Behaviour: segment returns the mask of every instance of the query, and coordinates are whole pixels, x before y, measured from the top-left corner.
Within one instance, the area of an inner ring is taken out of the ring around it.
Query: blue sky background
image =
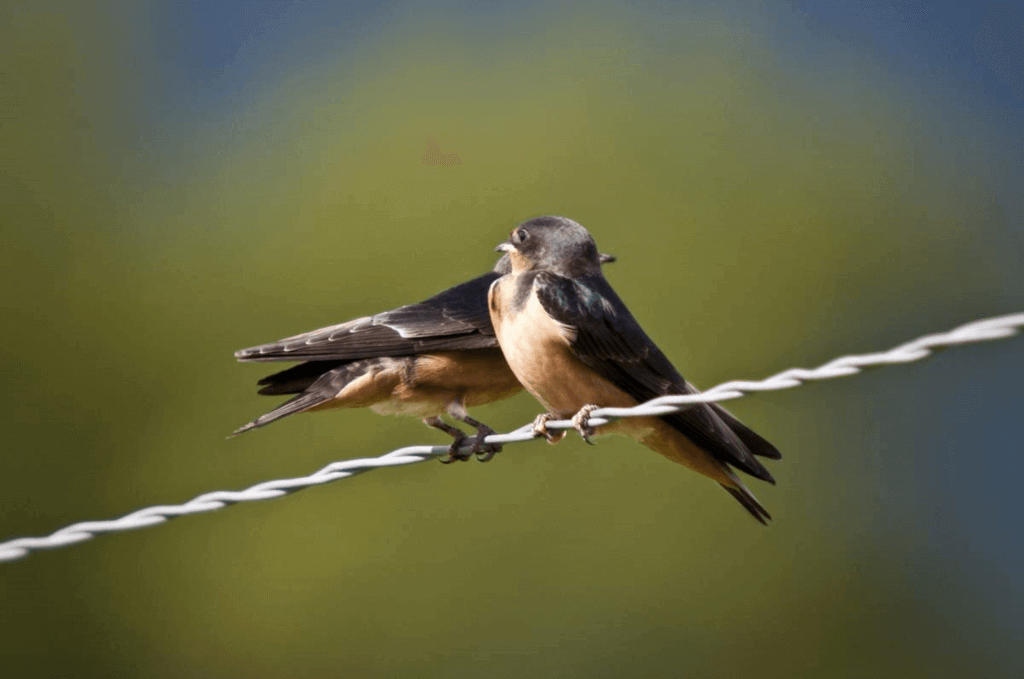
[[[901,76],[905,84],[949,110],[944,114],[954,117],[967,113],[985,119],[988,133],[1000,133],[1008,148],[1004,159],[1013,177],[1022,176],[1024,152],[1020,151],[1024,72],[1024,3],[827,1],[790,3],[788,11],[777,12],[775,43],[781,58],[804,64],[844,51],[869,56],[885,71]],[[152,87],[149,141],[170,140],[169,133],[201,113],[212,118],[250,104],[254,93],[303,63],[314,68],[324,54],[354,53],[378,42],[409,7],[429,7],[428,3],[366,2],[291,2],[256,0],[252,2],[175,2],[158,4],[151,14],[153,47],[163,67]],[[460,18],[452,23],[453,32],[476,21],[495,25],[517,14],[534,12],[538,6],[519,3],[514,7],[488,3],[454,3]],[[742,22],[744,16],[764,16],[761,3],[719,3]],[[1007,225],[1019,223],[1024,213],[1024,202],[1004,195]],[[998,65],[978,49],[988,45],[1007,55]],[[1005,30],[993,30],[993,20]]]

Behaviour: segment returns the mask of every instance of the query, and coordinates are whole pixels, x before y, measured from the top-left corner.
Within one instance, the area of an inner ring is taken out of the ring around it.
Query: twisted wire
[[[116,519],[75,523],[46,536],[18,538],[0,543],[0,562],[18,560],[37,550],[58,548],[87,540],[101,534],[129,530],[158,524],[179,516],[217,510],[237,503],[278,498],[308,487],[322,485],[380,468],[414,464],[448,452],[448,446],[420,446],[403,447],[378,457],[347,460],[332,463],[307,476],[263,482],[240,491],[215,491],[203,494],[183,504],[150,506]],[[844,356],[812,369],[792,368],[758,381],[731,380],[699,394],[663,396],[630,408],[601,408],[594,411],[589,420],[591,427],[606,424],[618,418],[661,415],[681,410],[694,404],[738,398],[748,393],[792,388],[809,381],[837,378],[859,373],[864,368],[917,361],[932,354],[934,350],[962,344],[994,340],[1017,335],[1024,324],[1024,312],[970,322],[947,332],[927,335],[883,352]],[[536,437],[530,424],[508,433],[488,436],[483,442],[494,444],[520,443]],[[545,425],[550,429],[574,429],[571,420],[551,420]]]

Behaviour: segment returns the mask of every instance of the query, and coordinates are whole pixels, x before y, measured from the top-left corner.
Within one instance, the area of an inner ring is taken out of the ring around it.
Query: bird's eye
[[[529,234],[526,230],[522,229],[517,229],[514,234],[514,240],[519,243],[525,242],[529,238]]]

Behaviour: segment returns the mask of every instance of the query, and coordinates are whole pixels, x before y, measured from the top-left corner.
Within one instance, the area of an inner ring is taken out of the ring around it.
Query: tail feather
[[[260,416],[251,422],[234,431],[230,436],[233,437],[256,428],[262,427],[286,416],[307,410],[331,399],[336,393],[315,392],[300,394],[285,402],[273,410]]]
[[[749,490],[742,484],[736,487],[731,487],[724,484],[719,484],[728,492],[756,519],[765,526],[771,518],[770,514],[766,509]]]
[[[781,454],[772,444],[745,425],[723,407],[716,403],[708,404],[745,445],[750,452],[757,456],[775,460],[781,459]]]
[[[345,361],[307,361],[299,364],[260,379],[257,384],[263,387],[258,393],[265,395],[298,394],[306,390],[325,373],[342,365]]]
[[[305,411],[332,400],[339,395],[348,384],[380,366],[390,359],[382,358],[375,358],[357,361],[345,362],[330,368],[331,361],[311,362],[303,363],[260,380],[259,384],[269,384],[258,393],[267,394],[294,393],[285,390],[306,381],[300,393],[272,410],[235,431],[232,436],[263,426],[289,415]]]

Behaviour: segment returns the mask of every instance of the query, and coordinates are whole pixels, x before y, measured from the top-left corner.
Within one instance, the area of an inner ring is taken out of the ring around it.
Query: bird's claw
[[[595,434],[595,429],[589,425],[589,420],[592,413],[600,407],[591,403],[582,407],[573,417],[571,421],[575,429],[578,431],[585,442],[591,445],[597,445],[589,438]]]
[[[494,455],[502,451],[502,446],[499,444],[488,444],[484,443],[484,439],[488,436],[494,435],[498,432],[482,424],[478,429],[478,434],[473,439],[473,444],[470,450],[471,454],[475,455],[479,462],[486,462],[492,460]]]
[[[496,433],[487,427],[477,435],[472,437],[463,436],[455,440],[448,448],[445,454],[437,459],[444,464],[450,464],[456,461],[469,461],[474,455],[479,462],[486,462],[490,460],[498,453],[502,451],[502,446],[498,444],[487,444],[483,442],[486,437]],[[467,449],[462,449],[467,443],[471,443]]]
[[[544,436],[548,443],[553,445],[559,442],[565,435],[564,431],[551,432],[546,425],[547,422],[558,418],[550,413],[542,413],[535,418],[532,427],[534,437]]]
[[[450,464],[456,461],[468,461],[473,454],[473,447],[466,451],[460,450],[463,446],[468,437],[463,434],[460,436],[456,436],[454,441],[448,448],[445,454],[437,459],[444,464]]]

